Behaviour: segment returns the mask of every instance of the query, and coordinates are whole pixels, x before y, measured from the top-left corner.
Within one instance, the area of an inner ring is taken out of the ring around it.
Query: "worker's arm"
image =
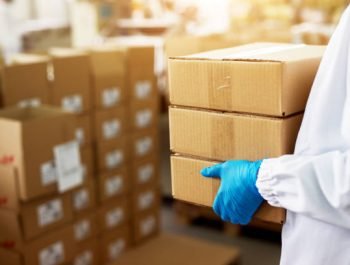
[[[271,205],[275,206],[282,207],[293,212],[300,213],[329,223],[347,228],[350,228],[350,150],[346,152],[341,152],[335,151],[316,156],[306,156],[288,155],[277,158],[264,160],[258,173],[257,186],[260,193]]]

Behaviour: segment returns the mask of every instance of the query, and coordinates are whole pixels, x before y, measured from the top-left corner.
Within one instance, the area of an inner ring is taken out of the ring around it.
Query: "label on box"
[[[142,236],[147,236],[149,235],[155,230],[156,226],[156,220],[154,216],[148,216],[148,217],[142,220],[140,224],[140,232]]]
[[[75,258],[74,263],[74,265],[93,265],[93,253],[91,251],[87,250],[85,251]]]
[[[47,186],[53,184],[57,182],[57,174],[55,166],[53,161],[49,161],[41,165],[41,181],[43,186]]]
[[[120,150],[116,150],[111,152],[107,154],[106,153],[105,162],[106,166],[108,169],[112,169],[117,167],[123,162],[124,158],[123,152]]]
[[[120,176],[115,176],[106,180],[105,185],[105,192],[108,198],[116,195],[120,193],[122,191],[123,185],[123,178]]]
[[[126,243],[124,239],[118,239],[118,240],[114,242],[109,245],[109,249],[108,254],[109,252],[109,257],[110,261],[113,261],[117,259],[125,249],[126,247]]]
[[[91,225],[89,220],[83,220],[76,224],[75,224],[74,228],[74,232],[75,238],[77,241],[81,241],[86,239],[90,236],[91,232]]]
[[[154,201],[155,197],[155,195],[153,191],[147,191],[149,192],[145,192],[139,195],[138,200],[138,206],[139,210],[145,210],[151,207]]]
[[[105,107],[110,107],[115,106],[119,103],[121,94],[120,89],[119,87],[114,87],[105,89],[104,90],[102,94],[102,105]]]
[[[146,137],[139,139],[136,143],[136,154],[140,156],[143,156],[150,152],[153,144],[152,138],[150,137]]]
[[[62,97],[61,105],[64,110],[75,113],[81,113],[83,109],[83,101],[81,95],[75,94],[77,95],[67,96],[63,98]]]
[[[152,121],[153,113],[152,115],[152,110],[148,109],[143,109],[145,110],[138,111],[136,114],[135,119],[135,123],[137,128],[144,128],[150,126]]]
[[[103,136],[106,140],[114,138],[120,133],[121,125],[119,120],[118,119],[114,119],[114,120],[104,122],[102,128],[103,132]]]
[[[79,145],[83,145],[85,142],[85,136],[84,129],[82,128],[77,128],[75,131],[75,137],[79,144]]]
[[[124,217],[124,212],[122,208],[117,208],[110,211],[106,214],[106,225],[108,228],[112,228],[117,226],[123,221]]]
[[[81,164],[80,157],[80,152],[78,143],[74,141],[54,147],[54,152],[58,181],[58,188],[60,192],[65,192],[82,184],[83,180],[83,168]]]
[[[18,107],[22,108],[39,107],[41,104],[41,99],[39,98],[30,98],[28,99],[22,100],[17,103]]]
[[[141,166],[138,170],[138,181],[141,185],[142,184],[149,182],[154,174],[154,166],[151,164],[147,164],[143,166]]]
[[[87,208],[88,207],[90,202],[89,193],[87,189],[82,189],[73,193],[73,203],[74,209],[79,211]]]
[[[39,257],[40,265],[57,265],[63,263],[65,258],[64,251],[64,247],[62,242],[57,242],[47,247],[39,252]]]
[[[37,208],[38,222],[39,226],[46,226],[51,224],[57,222],[63,218],[63,210],[62,201],[59,199],[55,199],[41,205]]]
[[[149,97],[151,93],[152,87],[152,83],[149,81],[138,81],[135,86],[135,93],[137,98],[140,99],[144,99]]]

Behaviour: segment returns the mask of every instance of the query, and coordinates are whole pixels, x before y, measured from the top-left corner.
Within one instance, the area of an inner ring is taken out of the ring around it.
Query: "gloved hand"
[[[257,176],[262,160],[252,162],[244,160],[233,160],[202,169],[201,174],[205,177],[221,179],[221,184],[216,197],[214,201],[213,208],[216,214],[221,217],[224,221],[228,221],[232,223],[245,225],[249,223],[257,209],[264,200],[257,190],[256,185]]]

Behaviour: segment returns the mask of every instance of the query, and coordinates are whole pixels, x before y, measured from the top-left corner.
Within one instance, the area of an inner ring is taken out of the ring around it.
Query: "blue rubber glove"
[[[262,197],[259,193],[256,187],[256,182],[258,173],[262,160],[252,162],[244,160],[233,160],[202,169],[201,174],[205,177],[221,179],[221,184],[213,204],[213,208],[216,214],[221,217],[225,221],[237,224],[245,225],[249,223],[257,209],[263,201]]]

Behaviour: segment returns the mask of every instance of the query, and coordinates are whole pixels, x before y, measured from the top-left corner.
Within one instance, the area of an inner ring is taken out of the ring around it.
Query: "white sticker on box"
[[[74,228],[74,232],[75,238],[77,241],[81,241],[87,239],[89,236],[91,232],[91,226],[90,221],[85,219],[85,220],[80,221],[79,223],[75,224]]]
[[[53,184],[57,182],[57,174],[55,166],[53,161],[49,161],[41,165],[41,181],[43,186],[47,186]]]
[[[74,141],[54,147],[54,152],[58,181],[58,188],[60,192],[65,192],[78,186],[82,184],[83,180],[83,168],[81,164],[80,155],[79,144],[75,141]]]
[[[135,123],[137,128],[144,128],[150,125],[152,121],[153,113],[152,115],[152,110],[148,109],[143,109],[145,110],[138,111],[136,114],[135,119]]]
[[[93,254],[92,252],[87,250],[88,251],[85,251],[81,254],[75,258],[74,263],[74,265],[93,265]]]
[[[81,95],[76,94],[76,95],[67,96],[63,98],[62,99],[61,105],[64,110],[75,113],[81,113],[83,109],[83,100]]]
[[[79,145],[83,145],[85,141],[85,136],[84,129],[82,128],[77,128],[75,131],[75,137],[79,144]]]
[[[118,87],[114,87],[105,89],[104,90],[102,94],[102,105],[105,107],[110,107],[115,106],[119,103],[120,99],[120,93],[121,95],[120,88]]]
[[[135,90],[136,96],[138,99],[144,99],[149,97],[151,93],[152,87],[152,83],[149,81],[138,81],[135,86]]]
[[[117,167],[123,162],[124,158],[123,152],[120,150],[117,150],[110,152],[106,154],[105,161],[106,166],[108,169],[112,169]]]
[[[109,178],[105,183],[105,192],[108,198],[109,197],[114,196],[120,193],[123,187],[123,178],[120,176],[116,176]]]
[[[156,220],[154,216],[148,216],[148,217],[141,221],[140,226],[140,231],[142,236],[147,236],[151,234],[155,229],[156,225]]]
[[[41,99],[39,98],[28,98],[30,99],[26,99],[18,102],[18,107],[22,108],[39,107],[41,104]]]
[[[117,208],[112,210],[106,214],[106,226],[110,228],[112,228],[118,226],[122,221],[124,217],[124,212],[122,208]]]
[[[102,127],[104,139],[108,140],[109,139],[115,138],[120,133],[121,125],[120,121],[118,119],[114,119],[114,120],[104,122]]]
[[[150,152],[151,148],[152,148],[153,142],[151,137],[146,137],[139,139],[136,143],[136,154],[140,156],[143,156]]]
[[[139,195],[138,200],[138,204],[139,210],[145,210],[151,207],[154,201],[155,197],[155,195],[153,191],[147,191],[149,192],[145,192]]]
[[[90,199],[89,197],[89,193],[87,189],[82,189],[78,191],[77,190],[74,194],[73,192],[73,203],[74,209],[79,211],[85,209],[89,206]]]
[[[59,221],[63,218],[63,212],[62,201],[59,199],[55,199],[41,205],[37,208],[38,222],[39,226],[46,226]]]
[[[64,251],[64,247],[62,242],[57,242],[47,247],[39,252],[39,257],[40,265],[57,265],[63,263],[65,258]]]
[[[113,261],[117,259],[125,249],[126,247],[126,243],[124,239],[118,239],[118,240],[110,244],[109,249],[109,257],[110,261]]]
[[[138,170],[138,182],[142,184],[145,183],[149,182],[154,174],[154,166],[151,164],[147,164],[143,166],[141,166]]]

